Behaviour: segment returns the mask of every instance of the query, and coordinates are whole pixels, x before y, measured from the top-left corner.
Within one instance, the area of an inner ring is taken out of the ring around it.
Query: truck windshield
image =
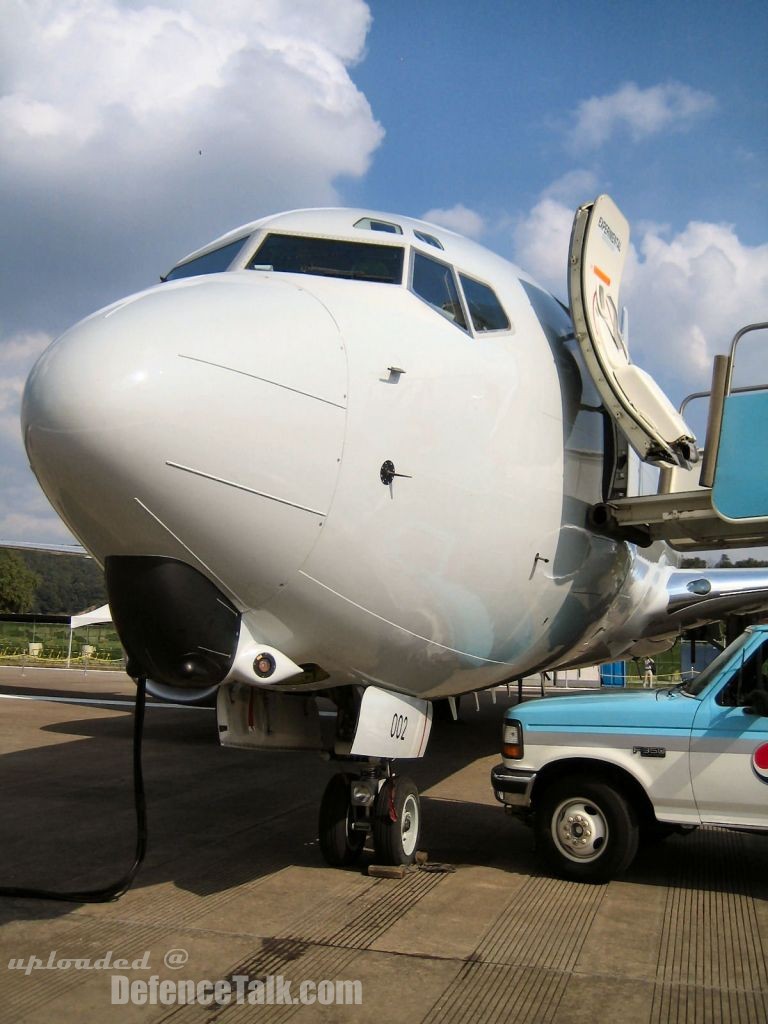
[[[722,652],[700,673],[687,682],[680,688],[682,693],[692,696],[698,696],[714,677],[720,673],[727,662],[743,648],[752,635],[748,630]]]

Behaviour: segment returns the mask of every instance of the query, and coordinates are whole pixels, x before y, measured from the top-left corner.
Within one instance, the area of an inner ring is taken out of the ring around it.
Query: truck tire
[[[638,849],[639,831],[636,813],[624,795],[610,784],[587,776],[557,779],[538,797],[534,823],[537,850],[550,868],[557,874],[568,879],[596,883],[605,882],[628,868]]]

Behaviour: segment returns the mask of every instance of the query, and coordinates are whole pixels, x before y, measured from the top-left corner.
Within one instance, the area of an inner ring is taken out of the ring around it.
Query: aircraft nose
[[[258,607],[298,569],[313,546],[329,510],[342,455],[347,389],[346,355],[337,326],[323,304],[294,284],[266,275],[244,272],[170,283],[129,298],[82,321],[55,342],[32,369],[23,398],[22,427],[30,463],[50,501],[80,540],[101,562],[109,555],[153,555],[176,558],[210,569],[246,607]]]

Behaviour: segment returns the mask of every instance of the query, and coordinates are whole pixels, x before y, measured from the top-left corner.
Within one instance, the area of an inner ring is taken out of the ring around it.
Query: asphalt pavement
[[[266,753],[219,749],[213,710],[148,706],[143,746],[149,821],[149,852],[131,890],[116,903],[94,904],[0,898],[0,1020],[36,1024],[103,1021],[239,1022],[316,1021],[391,1024],[593,1023],[597,1020],[641,1024],[768,1021],[768,849],[765,838],[710,828],[643,849],[627,875],[602,887],[550,879],[537,861],[530,830],[505,815],[490,791],[489,770],[497,762],[502,713],[515,698],[500,690],[494,705],[488,694],[464,701],[459,722],[436,722],[425,759],[401,766],[421,788],[428,870],[410,869],[401,880],[368,876],[369,855],[350,870],[326,867],[317,842],[317,812],[322,791],[335,766],[310,753]],[[132,682],[118,672],[0,668],[1,885],[76,890],[106,885],[124,872],[134,856],[135,828],[131,782]]]

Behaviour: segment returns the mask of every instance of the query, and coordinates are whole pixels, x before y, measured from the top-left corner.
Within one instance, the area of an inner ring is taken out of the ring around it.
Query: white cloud
[[[634,142],[663,131],[678,131],[687,128],[694,119],[713,110],[716,105],[715,98],[710,94],[675,81],[640,89],[634,82],[627,82],[612,94],[592,97],[579,104],[574,115],[575,123],[569,133],[569,141],[576,150],[593,149],[602,146],[616,131],[625,130]]]
[[[280,2],[215,5],[191,2],[134,7],[111,0],[62,0],[53,7],[43,4],[26,6],[26,18],[16,18],[22,36],[14,43],[7,32],[4,49],[16,54],[0,100],[0,127],[6,139],[22,143],[25,138],[65,136],[68,147],[81,145],[110,128],[110,122],[118,116],[122,129],[139,127],[156,118],[193,117],[199,105],[208,110],[212,96],[225,101],[246,85],[251,96],[251,131],[258,132],[261,108],[283,105],[274,87],[276,71],[289,69],[311,93],[318,108],[351,113],[356,105],[367,119],[367,104],[351,83],[344,65],[360,58],[371,14],[361,1],[294,3]],[[0,22],[14,22],[12,8]]]
[[[0,454],[2,458],[0,465],[0,544],[17,541],[27,541],[33,543],[73,543],[74,539],[66,527],[51,507],[31,473],[21,475],[16,468],[7,461],[5,454],[10,448],[10,441],[0,433]],[[21,448],[20,438],[15,443]]]
[[[0,508],[0,542],[5,543],[16,541],[25,541],[31,543],[76,543],[71,534],[52,510],[38,514],[32,514],[25,512],[9,511],[5,512]],[[32,495],[23,494],[18,507],[27,507]]]
[[[751,246],[741,242],[732,225],[692,222],[676,235],[659,225],[645,224],[635,234],[627,260],[621,297],[630,314],[630,348],[632,359],[657,377],[676,403],[689,393],[709,387],[713,355],[726,352],[736,330],[750,321],[765,320],[768,289],[768,245]],[[567,297],[567,256],[574,209],[545,195],[517,224],[514,233],[515,257],[520,265],[561,298]],[[740,380],[751,374],[754,380],[767,378],[765,357],[759,358],[759,341],[750,347],[746,341],[738,375]]]
[[[77,248],[81,273],[70,291],[114,277],[125,285],[107,292],[102,302],[155,278],[169,261],[237,224],[282,208],[338,202],[337,178],[364,174],[384,134],[367,101],[351,80],[348,67],[362,58],[371,15],[363,0],[263,0],[257,4],[236,0],[220,6],[198,0],[165,0],[149,5],[116,0],[59,0],[55,3],[13,3],[0,6],[0,197],[0,216],[13,250],[27,254],[31,229]],[[54,268],[56,282],[66,280],[71,261],[62,253]],[[132,250],[113,241],[129,225]],[[148,267],[144,255],[154,252],[156,261]]]
[[[567,205],[575,207],[594,198],[598,191],[599,178],[594,171],[583,169],[575,169],[564,174],[545,189],[542,194],[542,198],[551,198]]]
[[[6,339],[0,338],[0,439],[10,440],[12,446],[21,445],[19,417],[21,397],[28,372],[36,359],[52,341],[51,337],[44,332],[18,333]]]
[[[355,0],[339,3],[333,0],[293,0],[289,4],[283,0],[229,0],[216,11],[217,24],[241,25],[245,23],[267,32],[286,38],[308,39],[333,54],[345,63],[354,63],[362,58],[365,39],[371,22],[370,12],[365,3]],[[170,5],[206,18],[210,17],[210,0],[171,0]]]
[[[13,465],[15,455],[22,456],[19,413],[21,397],[28,372],[37,358],[51,342],[51,336],[41,331],[17,333],[7,338],[0,337],[0,456],[7,465]]]
[[[514,229],[513,236],[515,257],[520,266],[559,297],[563,298],[567,293],[567,263],[570,232],[574,214],[573,208],[545,194],[524,217],[519,220]]]
[[[39,355],[48,347],[52,340],[51,335],[43,331],[29,331],[27,332],[19,332],[7,338],[0,338],[0,373],[9,368],[20,366],[30,368]]]
[[[4,235],[0,287],[0,419],[0,524],[42,541],[62,535],[53,515],[47,520],[44,504],[30,520],[28,503],[36,492],[19,436],[18,409],[23,380],[35,356],[48,340],[94,309],[153,282],[182,255],[236,225],[281,209],[338,203],[337,180],[364,175],[383,135],[366,98],[351,79],[348,69],[363,58],[372,15],[364,0],[228,0],[224,4],[195,0],[12,0],[0,5],[0,218]],[[35,527],[47,523],[46,531],[34,537]]]
[[[449,209],[432,209],[423,214],[422,219],[461,234],[470,238],[479,238],[483,233],[486,226],[484,218],[476,212],[459,203]]]
[[[766,320],[766,297],[768,293],[768,244],[752,246],[741,243],[732,225],[691,221],[682,231],[667,238],[653,228],[640,235],[632,251],[627,272],[627,301],[633,316],[633,349],[639,357],[666,366],[666,372],[681,380],[690,374],[694,382],[689,392],[708,385],[714,353],[727,353],[730,341],[737,329],[752,321]],[[737,360],[737,376],[743,377],[748,365],[762,366],[762,382],[768,382],[765,357],[758,363],[759,348],[745,342],[742,349],[743,358]]]
[[[201,89],[221,87],[228,63],[245,41],[238,33],[202,23],[187,13],[157,8],[128,10],[109,2],[86,3],[72,0],[62,4],[52,18],[43,8],[36,8],[41,19],[31,27],[32,45],[27,51],[23,70],[0,102],[0,124],[7,139],[22,143],[25,137],[62,136],[77,147],[107,128],[113,110],[120,107],[137,124],[151,114],[181,112]]]
[[[599,191],[599,179],[592,170],[576,169],[565,173],[542,191],[539,200],[529,212],[514,225],[513,234],[517,261],[525,270],[560,297],[564,298],[567,294],[566,262],[571,228],[575,211],[578,206],[595,198]]]
[[[19,438],[20,432],[19,410],[20,400],[24,385],[24,377],[2,377],[0,381],[0,437],[5,437],[15,440]]]

